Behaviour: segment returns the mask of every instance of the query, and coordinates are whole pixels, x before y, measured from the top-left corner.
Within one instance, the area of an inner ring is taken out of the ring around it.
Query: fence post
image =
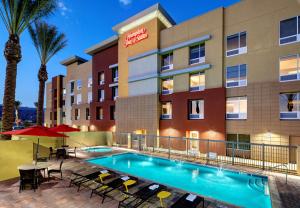
[[[296,159],[297,169],[297,173],[300,174],[300,146],[297,146],[296,153]]]
[[[168,153],[168,157],[170,160],[170,152],[171,154],[170,146],[170,135],[168,138],[169,151]]]
[[[262,147],[262,156],[263,166],[262,164],[263,168],[262,166],[263,170],[265,170],[265,145],[263,142]]]
[[[154,154],[155,146],[154,148],[155,144],[155,137],[154,136],[152,137],[153,143],[153,152]]]
[[[189,141],[188,143],[189,139],[190,138],[186,138],[186,150],[187,158],[189,158],[188,149],[189,151]]]
[[[131,149],[132,145],[131,144],[131,139],[132,141],[131,135],[132,134],[128,133],[127,138],[127,143],[128,149]]]
[[[232,165],[234,165],[235,151],[235,146],[233,141],[232,146]],[[237,143],[236,144],[237,146]]]
[[[207,151],[206,158],[208,164],[209,162],[209,139],[207,139],[207,144],[206,151]]]

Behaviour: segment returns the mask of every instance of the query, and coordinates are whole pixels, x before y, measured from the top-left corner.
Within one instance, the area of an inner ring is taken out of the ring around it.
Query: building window
[[[52,112],[50,112],[50,120],[52,120]]]
[[[242,64],[242,65],[231,66],[226,68],[226,86],[227,88],[238,87],[247,86],[247,66],[246,64]]]
[[[90,120],[90,112],[89,108],[86,108],[86,120]]]
[[[203,73],[199,73],[195,74],[191,74],[190,77],[190,91],[192,92],[197,91],[201,91],[205,89],[205,74]]]
[[[91,88],[92,86],[92,77],[89,77],[88,80],[88,88]]]
[[[63,88],[63,95],[66,95],[66,90],[67,89]]]
[[[75,109],[75,120],[79,120],[80,118],[80,109]]]
[[[227,57],[242,54],[247,53],[247,49],[246,38],[247,35],[246,32],[241,32],[236,34],[228,36],[227,37],[227,49],[226,53]]]
[[[72,106],[73,105],[75,100],[74,95],[71,95],[70,100],[70,105]]]
[[[55,110],[54,115],[54,119],[56,122],[57,118],[57,112]]]
[[[299,54],[297,55],[292,55],[280,58],[280,81],[285,82],[283,81],[287,81],[300,80],[300,58]]]
[[[227,98],[226,105],[226,118],[229,119],[247,119],[247,97],[233,97],[231,98]]]
[[[189,64],[191,65],[195,64],[204,63],[205,61],[205,43],[203,43],[198,45],[192,46],[190,48],[190,53]]]
[[[162,103],[162,110],[161,119],[172,119],[172,103],[170,102],[164,102],[166,103]]]
[[[74,93],[75,84],[74,81],[71,81],[70,84],[70,92],[71,94]]]
[[[173,78],[167,78],[169,79],[162,80],[162,95],[172,94],[173,92]]]
[[[98,92],[98,100],[99,102],[103,102],[105,98],[104,90],[103,89],[99,89]]]
[[[82,100],[82,98],[81,94],[77,94],[77,100],[76,98],[77,104],[77,105],[81,104]]]
[[[62,102],[62,106],[65,106],[65,100],[63,98]]]
[[[113,100],[116,100],[118,96],[118,86],[114,86],[113,88],[112,86],[112,96]]]
[[[110,106],[110,118],[111,120],[115,120],[115,106],[113,105],[114,106]]]
[[[204,117],[204,101],[202,100],[190,100],[189,103],[189,119],[203,119]]]
[[[104,72],[99,72],[98,75],[98,81],[99,85],[104,85],[105,81],[105,77]]]
[[[167,70],[173,69],[173,54],[172,52],[167,54],[162,55],[162,64],[161,69],[162,71]]]
[[[280,21],[280,35],[279,44],[282,45],[296,42],[300,41],[300,16],[296,17],[295,17]]]
[[[91,103],[92,101],[92,92],[88,92],[88,103]]]
[[[280,119],[300,119],[300,92],[296,92],[298,93],[284,93],[280,94]]]
[[[226,146],[231,149],[232,149],[234,145],[235,150],[236,149],[243,150],[250,150],[250,135],[244,134],[227,134],[227,138],[226,139],[228,142]],[[229,143],[229,142],[233,142],[234,143]],[[236,153],[238,153],[237,151]],[[237,154],[236,156],[238,156]]]
[[[113,80],[111,81],[116,82],[118,82],[118,67],[116,67],[112,69],[112,76]]]
[[[62,115],[62,117],[65,118],[66,116],[66,114],[63,110]]]
[[[81,90],[82,86],[82,81],[81,80],[77,80],[77,90]]]
[[[103,120],[103,108],[101,107],[97,107],[96,110],[96,119],[99,120]]]

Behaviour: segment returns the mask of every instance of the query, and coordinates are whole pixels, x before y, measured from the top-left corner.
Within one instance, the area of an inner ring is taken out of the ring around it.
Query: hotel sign
[[[126,35],[124,44],[125,46],[126,47],[130,47],[128,46],[133,45],[147,38],[148,38],[148,33],[146,29],[144,28],[139,28],[141,29],[137,29],[137,30]]]

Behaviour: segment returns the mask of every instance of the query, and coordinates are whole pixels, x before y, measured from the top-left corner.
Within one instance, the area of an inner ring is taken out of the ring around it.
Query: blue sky
[[[142,10],[158,2],[164,7],[177,23],[179,23],[221,6],[228,6],[240,0],[59,0],[59,8],[55,14],[47,19],[48,22],[57,26],[61,32],[66,34],[68,41],[68,46],[50,61],[47,66],[48,74],[49,78],[59,74],[65,74],[65,68],[59,64],[60,61],[75,54],[87,59],[92,58],[88,55],[84,54],[84,50],[97,43],[109,37],[114,34],[111,28],[120,22]],[[18,66],[16,99],[21,101],[23,106],[32,107],[34,102],[37,100],[38,86],[37,74],[40,64],[37,55],[27,31],[25,31],[21,37],[22,54],[23,56],[22,60]],[[3,97],[6,61],[3,56],[3,49],[8,36],[3,24],[0,21],[0,103],[2,103]]]

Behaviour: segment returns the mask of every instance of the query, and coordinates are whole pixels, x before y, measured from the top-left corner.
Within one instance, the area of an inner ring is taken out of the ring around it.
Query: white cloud
[[[131,4],[132,2],[132,0],[119,0],[120,3],[126,6],[127,5]]]
[[[63,1],[59,1],[58,3],[58,7],[61,15],[64,16],[69,12],[71,12],[71,9],[67,8]]]

